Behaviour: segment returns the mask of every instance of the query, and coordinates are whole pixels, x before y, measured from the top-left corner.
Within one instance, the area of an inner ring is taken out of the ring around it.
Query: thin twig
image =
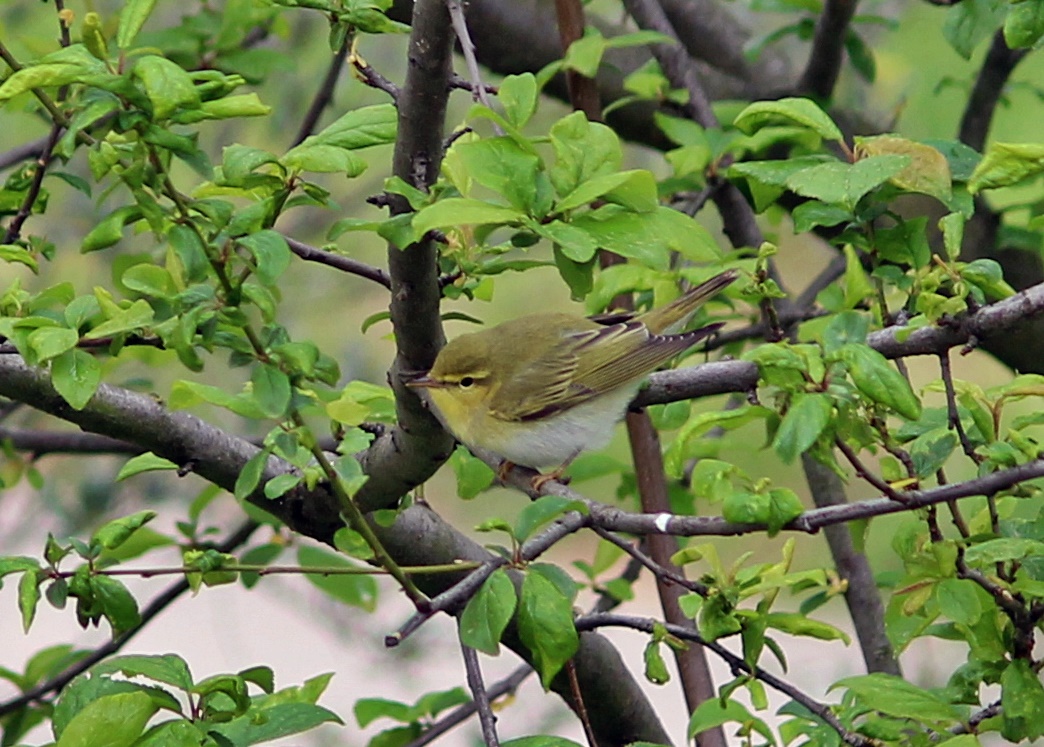
[[[492,711],[489,694],[484,685],[477,652],[463,641],[458,623],[458,635],[466,673],[466,678],[479,718],[480,725],[486,747],[499,747],[499,740],[496,729],[496,718]]]
[[[844,274],[847,266],[847,259],[842,253],[833,258],[827,266],[812,280],[795,300],[793,305],[800,310],[808,310],[814,305],[817,295]]]
[[[350,35],[346,34],[329,65],[327,72],[303,119],[295,138],[292,142],[292,146],[299,145],[313,132],[322,113],[332,100],[334,91],[344,66],[350,43]]]
[[[570,692],[573,699],[577,715],[582,724],[589,747],[598,747],[597,739],[593,730],[576,673],[576,666],[574,660],[570,659],[566,663],[564,667],[568,679]]]
[[[576,621],[576,628],[582,631],[611,626],[628,628],[652,634],[657,625],[662,625],[670,633],[684,640],[692,641],[711,651],[725,661],[736,674],[743,673],[750,675],[772,688],[786,695],[806,708],[835,730],[845,743],[854,747],[872,747],[872,740],[845,728],[829,706],[814,699],[791,684],[760,668],[749,664],[741,657],[736,655],[716,642],[705,641],[695,630],[682,626],[659,622],[652,619],[614,614],[597,614],[580,617]]]
[[[853,449],[846,444],[841,438],[837,438],[835,442],[838,448],[846,458],[855,470],[857,475],[869,483],[879,491],[894,501],[905,504],[907,500],[905,495],[901,494],[890,485],[872,472],[861,462]]]
[[[10,149],[0,154],[0,172],[26,160],[37,158],[44,150],[49,140],[49,134]]]
[[[955,430],[958,436],[964,452],[975,464],[981,464],[984,459],[975,450],[962,424],[957,404],[950,359],[948,350],[939,355],[939,363],[946,396],[949,426]]]
[[[443,735],[451,729],[463,722],[476,712],[477,708],[475,702],[471,701],[458,707],[432,724],[421,736],[410,742],[403,747],[424,747]],[[536,671],[526,663],[517,668],[505,678],[486,688],[490,701],[494,700],[505,695],[514,693],[524,680]]]
[[[506,559],[497,558],[470,573],[462,580],[440,594],[430,599],[423,609],[416,610],[399,629],[385,637],[385,646],[391,648],[399,645],[429,619],[439,612],[454,610],[460,607],[477,592],[479,588],[494,571],[507,563]]]
[[[389,95],[393,102],[397,102],[400,95],[400,89],[395,84],[385,77],[371,66],[364,60],[353,52],[350,58],[350,62],[356,71],[359,78],[363,83],[371,87],[384,92]]]
[[[146,607],[141,610],[139,623],[112,640],[104,644],[59,674],[41,683],[18,697],[0,705],[0,718],[42,699],[46,695],[59,692],[73,679],[97,663],[120,650],[153,619],[190,588],[186,579],[181,579],[156,596]],[[225,540],[215,547],[218,551],[227,553],[245,544],[260,525],[248,519]]]
[[[488,107],[492,106],[485,87],[482,83],[481,75],[475,53],[475,46],[470,36],[467,25],[462,4],[459,0],[446,0],[453,28],[456,35],[467,66],[472,85],[470,89],[475,100]]]
[[[688,579],[674,569],[662,566],[640,550],[632,543],[610,532],[600,528],[595,528],[594,532],[602,538],[620,548],[639,564],[654,573],[657,577],[705,597],[711,592],[706,584]]]
[[[449,84],[452,89],[467,90],[465,91],[474,92],[476,84],[454,72],[450,75]],[[483,83],[479,80],[479,84],[487,94],[496,95],[499,93],[499,87],[495,85]]]
[[[325,251],[286,236],[287,243],[292,252],[304,260],[323,264],[373,281],[390,290],[391,284],[390,278],[385,271],[350,258],[331,252]]]

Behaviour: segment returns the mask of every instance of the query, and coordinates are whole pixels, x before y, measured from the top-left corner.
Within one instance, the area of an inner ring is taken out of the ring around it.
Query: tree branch
[[[403,375],[430,368],[445,340],[439,312],[441,295],[438,278],[438,247],[428,237],[402,250],[390,244],[387,253],[391,290],[390,311],[397,353],[388,378],[396,396],[398,425],[379,437],[360,460],[370,478],[355,499],[364,510],[393,505],[402,495],[431,476],[452,451],[453,441],[412,390],[405,386]],[[393,174],[415,187],[426,191],[436,180],[443,154],[443,127],[448,98],[454,35],[445,0],[419,0],[414,8],[408,54],[409,66],[398,101],[398,131],[393,159]],[[389,196],[393,216],[410,211],[409,205],[402,196]]]
[[[346,34],[334,56],[331,61],[323,80],[312,101],[292,142],[291,147],[301,144],[313,131],[324,109],[329,105],[332,100],[335,87],[343,69],[351,40],[351,35]]]
[[[724,660],[737,675],[741,672],[750,675],[802,705],[834,729],[845,743],[854,747],[870,747],[875,743],[871,739],[847,730],[828,706],[815,700],[789,683],[756,666],[751,665],[716,642],[706,641],[692,629],[667,623],[664,627],[672,634],[684,640],[692,641],[711,651]],[[658,622],[652,619],[606,613],[582,616],[576,622],[578,630],[588,630],[609,626],[625,627],[652,634]]]
[[[969,97],[960,123],[959,138],[961,142],[981,152],[984,146],[998,104],[1004,93],[1005,86],[1013,70],[1030,50],[1022,49],[1013,50],[1008,47],[1004,38],[1003,30],[998,30],[995,34]]]
[[[797,92],[827,101],[832,96],[841,67],[844,53],[844,45],[849,25],[857,7],[857,0],[827,0],[817,21],[809,60],[797,86]]]
[[[883,672],[902,677],[900,666],[885,632],[884,609],[874,576],[866,555],[856,549],[849,527],[843,525],[825,526],[824,533],[838,573],[847,585],[844,596],[868,672]],[[814,503],[821,508],[836,505],[847,505],[844,484],[835,472],[806,453],[802,457],[802,464]]]
[[[303,260],[320,263],[373,281],[388,289],[391,289],[391,280],[385,271],[342,255],[320,249],[299,241],[288,236],[283,236],[292,252]]]
[[[99,647],[56,676],[45,681],[19,696],[5,703],[0,703],[0,718],[24,707],[62,689],[73,679],[84,672],[92,666],[119,651],[153,619],[190,588],[186,579],[182,578],[155,597],[140,613],[140,623]],[[249,519],[215,548],[222,552],[228,553],[245,544],[253,533],[260,525]]]

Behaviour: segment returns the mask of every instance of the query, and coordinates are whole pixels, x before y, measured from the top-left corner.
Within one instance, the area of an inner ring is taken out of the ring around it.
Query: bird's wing
[[[676,335],[652,335],[643,323],[637,320],[569,333],[548,353],[524,366],[494,394],[490,404],[493,415],[504,420],[529,420],[549,416],[644,377],[658,367],[716,330],[720,325]]]
[[[489,403],[491,414],[501,420],[512,421],[528,420],[558,411],[574,395],[572,383],[578,366],[577,346],[586,340],[599,334],[599,328],[568,332],[550,350],[531,360],[523,362],[509,379],[503,382],[492,395]]]

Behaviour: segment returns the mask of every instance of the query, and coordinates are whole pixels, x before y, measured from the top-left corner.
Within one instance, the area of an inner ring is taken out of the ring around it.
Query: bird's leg
[[[506,483],[508,475],[515,465],[514,463],[507,459],[503,459],[500,463],[496,471],[497,479],[502,483]]]
[[[540,492],[544,485],[552,481],[559,481],[564,484],[568,484],[569,480],[568,478],[563,479],[563,474],[575,458],[580,454],[582,449],[577,448],[562,464],[547,474],[539,474],[533,477],[531,481],[531,487],[536,492]]]

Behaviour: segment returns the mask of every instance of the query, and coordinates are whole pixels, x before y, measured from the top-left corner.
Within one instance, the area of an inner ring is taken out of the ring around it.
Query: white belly
[[[628,405],[640,387],[640,381],[587,401],[547,418],[515,423],[500,423],[497,437],[481,445],[516,464],[535,468],[561,465],[583,451],[602,448],[611,440],[615,425],[623,416]]]

